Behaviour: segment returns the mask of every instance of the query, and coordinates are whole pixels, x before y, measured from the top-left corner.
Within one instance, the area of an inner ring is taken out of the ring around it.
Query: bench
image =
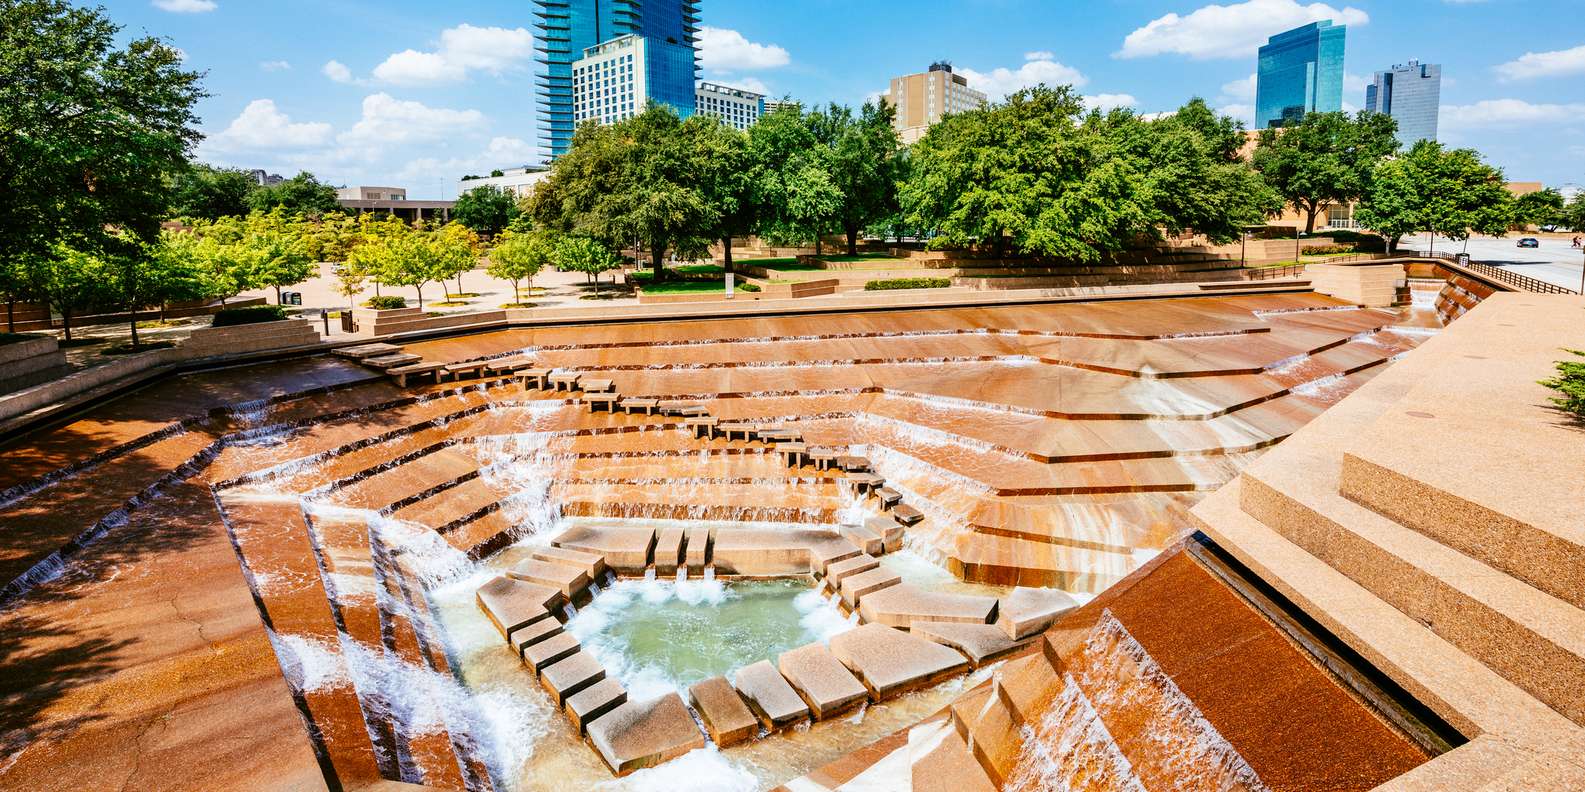
[[[784,462],[790,467],[802,467],[805,457],[808,450],[807,445],[801,442],[781,442],[775,445],[776,452],[784,457]]]
[[[823,449],[817,449],[808,451],[807,456],[809,461],[816,465],[818,469],[823,471],[828,470],[834,465],[838,455],[834,451]]]
[[[660,410],[661,415],[676,417],[704,417],[708,415],[708,410],[702,406],[673,402],[661,405]]]
[[[585,393],[606,393],[614,391],[614,384],[612,380],[606,379],[584,379],[579,384],[579,389]]]
[[[686,419],[684,423],[685,427],[691,427],[697,439],[713,439],[718,431],[718,419],[711,417],[697,417]]]
[[[532,361],[526,358],[516,357],[484,362],[484,371],[489,374],[499,375],[504,374],[513,374],[524,369],[532,367]]]
[[[889,510],[901,502],[903,496],[897,491],[889,487],[882,487],[875,490],[874,493],[881,501],[883,510]]]
[[[788,429],[768,429],[759,431],[759,439],[766,442],[798,442],[802,440],[802,434],[796,430]]]
[[[596,394],[586,394],[582,399],[589,405],[591,414],[603,406],[608,412],[616,413],[616,408],[619,397],[616,393],[598,393]]]
[[[625,398],[620,401],[620,406],[624,412],[631,414],[641,411],[647,415],[653,415],[658,405],[658,400],[649,398]]]
[[[433,376],[435,382],[439,383],[445,368],[445,364],[434,362],[429,363],[419,363],[391,368],[386,370],[399,387],[406,387],[408,377]]]
[[[523,383],[525,392],[532,385],[535,390],[543,390],[549,387],[548,379],[551,375],[550,370],[531,368],[519,372],[519,376]]]
[[[549,375],[547,379],[550,387],[558,392],[565,391],[572,391],[576,389],[577,384],[581,378],[581,374],[574,372],[557,372]]]
[[[885,482],[884,478],[873,473],[866,472],[850,473],[846,479],[857,495],[866,495],[883,486]]]
[[[734,435],[740,435],[745,442],[755,439],[759,431],[758,427],[744,423],[730,423],[717,425],[717,432],[725,437],[729,443],[733,440]]]

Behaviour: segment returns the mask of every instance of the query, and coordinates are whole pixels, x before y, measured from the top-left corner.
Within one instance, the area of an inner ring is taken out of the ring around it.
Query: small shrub
[[[364,303],[365,307],[378,310],[383,310],[402,309],[407,307],[405,297],[388,295],[372,297]]]
[[[262,305],[220,310],[213,316],[212,327],[223,327],[284,320],[287,316],[284,308],[277,305]]]
[[[129,342],[118,343],[107,347],[99,352],[102,356],[116,356],[132,354],[156,350],[172,348],[176,346],[175,341],[165,340],[144,342],[135,347]]]
[[[1550,400],[1559,408],[1574,415],[1578,419],[1585,420],[1585,362],[1571,361],[1561,361],[1556,363],[1557,377],[1541,381],[1540,384],[1562,394]],[[1577,350],[1565,350],[1576,356],[1585,358],[1585,352]]]
[[[865,291],[871,291],[914,289],[948,288],[952,285],[951,279],[945,278],[901,278],[870,281],[865,284]]]
[[[761,286],[751,282],[744,282],[736,286],[737,289],[746,292],[761,292]]]
[[[1302,247],[1302,255],[1331,255],[1355,253],[1358,249],[1356,244],[1348,244],[1312,245]]]

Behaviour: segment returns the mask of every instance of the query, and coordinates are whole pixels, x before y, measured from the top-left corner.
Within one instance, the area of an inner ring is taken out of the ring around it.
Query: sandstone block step
[[[839,536],[813,544],[810,548],[811,564],[811,572],[820,572],[828,569],[834,563],[852,558],[862,554],[862,550]]]
[[[421,356],[409,353],[398,352],[382,356],[366,358],[360,361],[363,365],[383,371],[416,363],[422,360]]]
[[[605,560],[601,555],[552,546],[536,549],[531,554],[531,558],[558,564],[579,566],[592,583],[603,576],[607,568]]]
[[[604,679],[606,670],[590,653],[580,651],[548,665],[541,671],[540,682],[560,708],[570,697]]]
[[[856,609],[865,597],[874,592],[901,584],[901,576],[887,569],[878,567],[871,570],[853,575],[844,579],[839,588],[842,599],[849,609]]]
[[[685,528],[678,526],[668,526],[657,531],[657,537],[652,559],[657,575],[666,577],[674,576],[679,566],[685,565],[685,542],[687,534]]]
[[[923,520],[925,516],[920,510],[905,503],[900,503],[892,508],[893,517],[899,522],[906,526],[912,526],[917,524]]]
[[[1000,628],[994,625],[956,622],[945,622],[916,620],[911,623],[910,633],[954,649],[967,657],[974,668],[1002,658],[1029,645],[1030,640],[1016,641],[1007,637]]]
[[[865,553],[874,556],[884,554],[884,543],[882,535],[875,532],[865,525],[841,525],[838,532],[846,539],[858,547]]]
[[[353,360],[361,360],[391,355],[402,351],[400,346],[384,343],[375,343],[349,347],[333,350],[332,355]]]
[[[704,737],[679,695],[674,692],[655,699],[641,703],[627,702],[589,724],[589,738],[609,768],[619,776],[664,762],[705,746]]]
[[[522,560],[507,573],[511,578],[556,589],[570,600],[587,588],[590,582],[588,575],[582,567],[533,558]]]
[[[911,792],[995,792],[998,788],[978,762],[963,737],[956,732],[948,720],[944,718],[939,721],[910,730],[909,744],[912,761],[910,768]]]
[[[915,620],[977,624],[989,624],[995,616],[999,602],[992,597],[958,594],[925,590],[910,584],[902,583],[868,593],[859,603],[859,611],[863,621],[883,624],[901,629],[909,629]]]
[[[541,674],[547,667],[580,652],[581,646],[577,639],[570,633],[563,632],[525,647],[522,653],[522,661],[537,675]]]
[[[1019,587],[1001,599],[996,624],[1014,641],[1042,632],[1064,613],[1078,607],[1078,601],[1065,592],[1056,589]]]
[[[700,575],[712,560],[711,555],[713,540],[713,529],[702,527],[688,527],[686,537],[686,546],[684,559],[690,575]]]
[[[833,637],[830,643],[830,652],[863,682],[874,700],[927,686],[966,669],[969,661],[955,650],[916,636],[880,624],[867,624]]]
[[[867,690],[827,648],[823,643],[812,643],[781,654],[777,661],[777,667],[783,677],[789,681],[807,704],[815,720],[823,720],[857,706],[867,699]]]
[[[825,576],[825,584],[834,593],[839,591],[842,581],[852,576],[873,570],[879,567],[880,560],[869,554],[861,554],[851,558],[831,563],[826,567]]]
[[[551,618],[551,608],[561,603],[562,595],[556,590],[515,580],[502,575],[481,586],[476,593],[476,602],[506,640],[513,632],[542,619]]]
[[[901,549],[905,536],[905,527],[890,516],[879,516],[870,518],[866,522],[866,527],[872,532],[882,537],[883,552],[895,552]]]
[[[810,710],[801,697],[775,667],[768,661],[760,661],[735,672],[733,680],[734,686],[760,719],[765,728],[773,730],[804,720],[810,716]]]
[[[722,749],[752,739],[758,732],[761,724],[739,694],[723,676],[717,676],[692,685],[688,690],[690,704],[698,714],[712,741]]]
[[[557,547],[603,556],[608,566],[619,574],[642,575],[652,562],[656,539],[655,529],[629,526],[608,526],[581,526],[570,529],[553,540],[552,544]]]
[[[508,638],[508,642],[518,654],[520,658],[528,647],[561,633],[564,626],[554,617],[539,620],[511,632]]]
[[[612,711],[627,701],[627,691],[616,679],[607,677],[568,697],[563,708],[566,715],[580,735],[587,732],[589,724]]]

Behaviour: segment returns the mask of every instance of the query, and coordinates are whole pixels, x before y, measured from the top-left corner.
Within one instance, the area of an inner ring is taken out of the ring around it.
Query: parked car
[[[1539,248],[1539,242],[1536,238],[1519,238],[1517,245],[1520,248]]]

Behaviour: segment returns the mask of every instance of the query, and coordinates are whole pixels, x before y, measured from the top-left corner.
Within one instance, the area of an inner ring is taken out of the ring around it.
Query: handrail
[[[1302,262],[1271,267],[1257,267],[1246,270],[1249,280],[1260,280],[1275,279],[1303,274],[1305,266]]]
[[[1513,272],[1503,268],[1472,261],[1461,261],[1456,254],[1439,252],[1432,254],[1423,254],[1428,257],[1450,262],[1456,266],[1477,275],[1496,280],[1520,290],[1534,293],[1574,295],[1580,293],[1575,290]]]

